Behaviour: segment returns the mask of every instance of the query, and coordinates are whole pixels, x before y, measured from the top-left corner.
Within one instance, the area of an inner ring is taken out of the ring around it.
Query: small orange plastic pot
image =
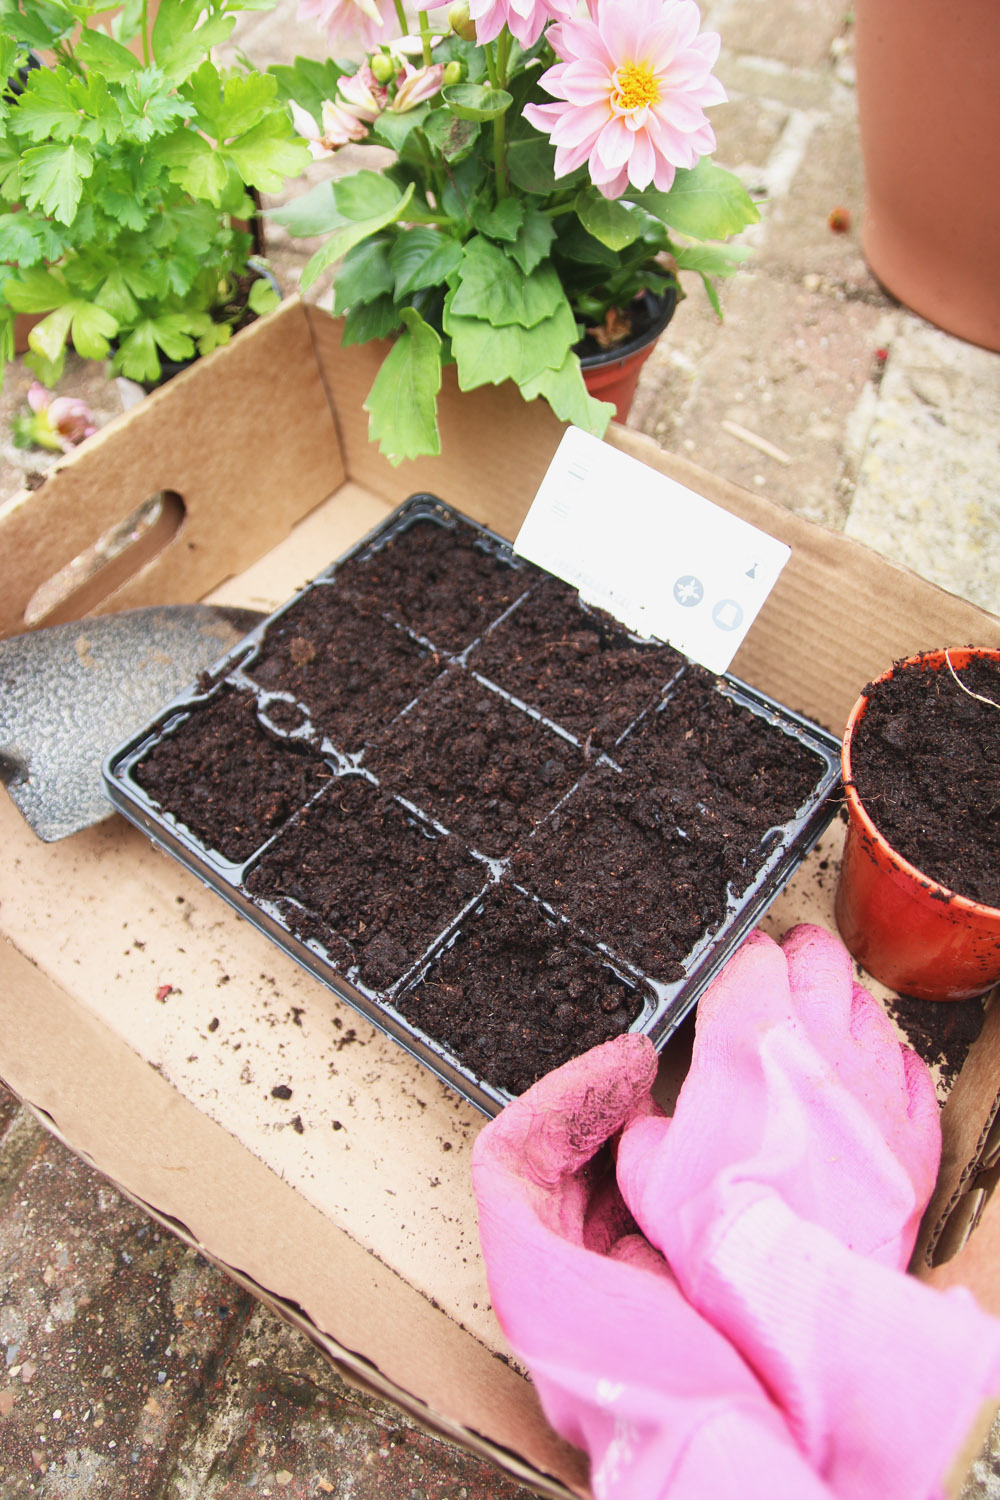
[[[960,896],[919,871],[889,845],[871,819],[854,786],[850,755],[855,732],[868,707],[868,697],[862,694],[849,717],[842,745],[842,769],[849,819],[836,896],[836,920],[845,945],[872,977],[899,993],[921,999],[940,1001],[969,999],[985,993],[1000,980],[1000,910]],[[956,670],[979,656],[1000,660],[1000,650],[957,648],[925,653],[898,663],[877,679],[873,686],[906,669],[945,670],[947,654]]]

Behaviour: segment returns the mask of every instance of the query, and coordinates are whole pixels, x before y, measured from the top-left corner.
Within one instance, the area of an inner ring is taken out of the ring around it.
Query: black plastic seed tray
[[[368,537],[261,624],[104,764],[105,791],[118,809],[321,981],[488,1115],[552,1067],[625,1029],[643,1032],[660,1048],[795,870],[832,816],[839,779],[839,744],[833,736],[731,677],[715,678],[660,642],[639,640],[615,621],[582,605],[569,586],[515,556],[509,544],[432,496],[413,496]]]

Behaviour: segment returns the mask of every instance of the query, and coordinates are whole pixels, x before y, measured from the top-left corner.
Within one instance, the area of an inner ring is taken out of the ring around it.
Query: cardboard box
[[[343,1370],[549,1496],[587,1495],[585,1462],[551,1433],[492,1316],[481,1263],[467,1167],[482,1117],[353,1013],[120,817],[57,844],[41,844],[3,796],[0,827],[5,853],[0,900],[0,1076],[61,1138],[132,1197],[307,1331]],[[0,508],[0,555],[5,559],[0,634],[19,633],[38,588],[158,490],[172,495],[158,530],[47,618],[202,598],[272,609],[413,492],[427,489],[510,538],[515,534],[563,431],[541,401],[526,407],[512,386],[461,395],[447,382],[442,399],[443,457],[390,467],[369,443],[362,403],[378,365],[377,349],[340,349],[338,323],[294,300],[108,427],[58,468],[42,488]],[[732,667],[738,675],[839,734],[860,688],[895,657],[942,644],[1000,644],[1000,622],[854,543],[705,473],[624,428],[613,427],[607,440],[789,543],[793,555]],[[945,1159],[913,1271],[940,1286],[962,1281],[1000,1313],[1000,1201],[989,1196],[996,1175],[1000,1016],[997,1005],[944,1107]],[[841,826],[837,824],[769,912],[765,926],[776,933],[805,918],[833,928],[832,897]],[[684,1067],[683,1038],[664,1057],[663,1090],[668,1095]]]

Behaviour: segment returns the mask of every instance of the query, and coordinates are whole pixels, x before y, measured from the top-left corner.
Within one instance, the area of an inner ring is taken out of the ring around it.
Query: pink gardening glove
[[[942,1493],[941,1480],[986,1399],[1000,1392],[1000,1325],[981,1312],[967,1293],[941,1295],[902,1273],[936,1174],[940,1149],[938,1112],[928,1071],[897,1039],[881,1008],[852,980],[850,959],[840,943],[818,927],[795,928],[780,947],[758,933],[751,936],[699,1003],[693,1061],[671,1121],[652,1111],[628,1122],[618,1152],[618,1179],[626,1201],[646,1235],[665,1255],[690,1302],[740,1350],[778,1403],[810,1464],[844,1500],[920,1500]]]
[[[661,1256],[638,1234],[616,1188],[611,1154],[600,1150],[641,1109],[648,1109],[657,1056],[647,1038],[625,1035],[592,1050],[545,1077],[484,1128],[476,1143],[472,1167],[482,1245],[494,1308],[513,1348],[530,1369],[547,1417],[560,1434],[590,1454],[592,1487],[598,1500],[828,1500],[831,1493],[807,1468],[774,1407],[739,1355],[685,1301]]]

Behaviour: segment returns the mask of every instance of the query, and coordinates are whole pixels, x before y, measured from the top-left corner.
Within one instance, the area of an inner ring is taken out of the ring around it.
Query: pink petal
[[[635,134],[633,141],[633,148],[628,166],[629,181],[641,190],[645,190],[653,179],[656,163],[656,154],[648,134],[643,131]]]
[[[628,161],[631,152],[633,140],[631,133],[618,117],[612,117],[602,130],[595,144],[595,155],[605,168],[617,170]]]
[[[644,0],[625,0],[625,3],[614,3],[602,6],[600,13],[600,29],[610,54],[615,58],[616,65],[645,58],[648,49],[647,42],[651,27],[655,26],[661,9],[660,4],[650,5]]]
[[[653,181],[654,185],[659,191],[668,192],[674,183],[676,172],[674,165],[660,156],[657,160],[657,164],[654,172]]]
[[[706,120],[703,111],[689,96],[679,91],[669,91],[654,107],[654,113],[669,127],[682,132],[688,132],[696,129]]]
[[[524,106],[522,113],[525,119],[543,133],[549,134],[553,127],[561,118],[568,106],[562,103],[550,103],[540,104],[529,103]]]
[[[561,58],[568,59],[585,59],[604,64],[611,70],[617,65],[606,45],[599,27],[585,17],[575,20],[563,22],[552,28],[546,36]]]
[[[606,106],[598,104],[585,109],[577,109],[570,107],[564,107],[564,112],[551,133],[551,140],[554,145],[573,146],[583,140],[592,142],[608,123],[610,117]]]
[[[587,162],[591,157],[593,145],[592,138],[589,137],[574,145],[556,147],[554,175],[558,178],[568,175]]]
[[[604,65],[588,61],[567,65],[563,81],[562,97],[574,104],[587,104],[600,97],[606,100],[612,88],[613,76]]]
[[[611,200],[620,198],[625,194],[629,186],[627,170],[623,168],[620,172],[605,181],[595,182],[595,185],[604,197]]]

